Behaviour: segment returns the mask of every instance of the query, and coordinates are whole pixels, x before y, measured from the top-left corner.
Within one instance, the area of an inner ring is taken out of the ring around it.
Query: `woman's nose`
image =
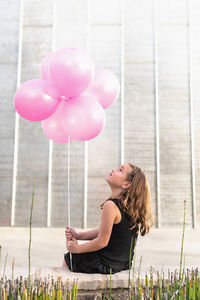
[[[115,169],[112,169],[112,173],[115,172]]]

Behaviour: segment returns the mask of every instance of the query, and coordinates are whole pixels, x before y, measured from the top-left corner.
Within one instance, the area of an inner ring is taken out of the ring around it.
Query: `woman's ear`
[[[122,186],[122,188],[127,189],[130,187],[131,183],[124,183]]]

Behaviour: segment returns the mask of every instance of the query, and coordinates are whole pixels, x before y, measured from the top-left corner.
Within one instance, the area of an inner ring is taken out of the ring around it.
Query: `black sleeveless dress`
[[[123,270],[129,270],[129,261],[131,242],[132,237],[133,239],[132,249],[131,256],[131,266],[134,253],[134,244],[138,238],[138,234],[135,228],[130,231],[129,228],[131,226],[130,221],[130,217],[120,208],[119,203],[117,198],[110,198],[118,207],[121,213],[121,221],[117,224],[113,224],[111,235],[107,246],[99,250],[91,252],[79,253],[72,253],[72,272],[93,273],[110,274],[110,268],[113,270],[111,270],[112,274],[114,274]],[[64,256],[65,261],[71,271],[70,258],[70,254],[68,251]]]

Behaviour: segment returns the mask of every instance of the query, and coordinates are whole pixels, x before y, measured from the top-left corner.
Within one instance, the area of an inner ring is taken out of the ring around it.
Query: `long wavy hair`
[[[131,231],[134,227],[138,233],[140,231],[141,236],[143,236],[149,232],[150,228],[154,223],[154,218],[152,213],[151,202],[151,196],[149,184],[146,175],[142,169],[130,163],[127,163],[132,167],[132,171],[128,175],[127,181],[131,183],[130,187],[127,189],[123,189],[119,197],[119,205],[122,209],[130,218],[130,222],[132,226],[128,229]],[[105,202],[112,198],[112,197],[107,198],[102,204],[99,205],[102,210]]]

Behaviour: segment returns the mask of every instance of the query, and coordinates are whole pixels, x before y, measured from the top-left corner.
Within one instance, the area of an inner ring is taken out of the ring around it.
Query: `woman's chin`
[[[108,175],[105,179],[106,181],[109,185],[110,187],[110,180]]]
[[[109,181],[109,177],[108,175],[105,179],[108,183]]]

